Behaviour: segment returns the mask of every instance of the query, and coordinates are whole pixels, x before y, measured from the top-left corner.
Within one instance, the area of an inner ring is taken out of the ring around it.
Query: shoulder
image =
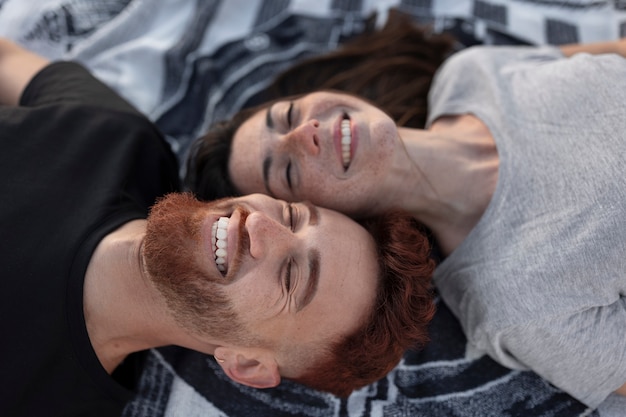
[[[566,57],[560,48],[553,46],[474,46],[458,52],[450,57],[443,65],[438,74],[458,77],[462,75],[462,79],[467,79],[477,72],[491,74],[497,76],[505,76],[519,72],[525,72],[539,69],[538,73],[543,71],[560,75],[564,71],[592,74],[597,78],[597,71],[613,74],[618,74],[623,78],[626,67],[626,59],[616,53],[594,54],[582,52]]]
[[[33,107],[51,105],[72,104],[83,106],[91,106],[102,109],[110,109],[138,115],[142,114],[118,94],[93,76],[89,71],[79,63],[68,61],[60,61],[49,64],[35,75],[25,88],[20,101],[20,106]]]
[[[500,69],[513,67],[517,65],[532,65],[564,59],[562,52],[557,47],[549,46],[535,47],[527,46],[474,46],[458,52],[452,55],[442,66],[440,73],[447,73],[455,71],[479,71],[496,72]]]

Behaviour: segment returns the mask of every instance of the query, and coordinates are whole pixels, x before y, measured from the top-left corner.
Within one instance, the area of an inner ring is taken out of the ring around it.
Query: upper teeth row
[[[212,226],[212,246],[218,270],[222,272],[226,271],[227,243],[227,229],[229,222],[229,217],[220,217]]]
[[[342,137],[341,141],[342,149],[342,158],[344,169],[348,167],[350,163],[351,133],[350,126],[350,119],[343,119],[341,123],[341,131]]]

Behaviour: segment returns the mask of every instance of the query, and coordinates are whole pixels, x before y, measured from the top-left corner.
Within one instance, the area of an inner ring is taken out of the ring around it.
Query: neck
[[[101,241],[93,255],[87,270],[84,287],[84,306],[86,325],[91,342],[98,358],[105,369],[110,373],[131,353],[150,348],[174,343],[177,337],[176,331],[177,327],[172,323],[163,300],[151,283],[143,267],[141,247],[145,233],[145,220],[137,220],[129,222],[107,236]]]
[[[484,124],[471,115],[439,119],[429,130],[400,128],[399,133],[404,144],[406,160],[397,181],[395,201],[400,201],[401,206],[409,211],[432,231],[443,253],[448,255],[459,245],[479,221],[491,199],[497,182],[498,166],[498,155],[492,136]]]

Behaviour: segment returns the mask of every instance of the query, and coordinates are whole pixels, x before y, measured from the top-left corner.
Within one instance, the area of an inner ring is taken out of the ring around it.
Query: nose
[[[296,238],[290,229],[259,211],[256,211],[249,214],[245,224],[250,240],[250,254],[253,259],[258,260],[271,256],[281,259],[290,251],[295,250]]]
[[[315,119],[311,119],[300,124],[285,135],[286,142],[291,146],[308,154],[315,156],[319,153],[319,121]]]

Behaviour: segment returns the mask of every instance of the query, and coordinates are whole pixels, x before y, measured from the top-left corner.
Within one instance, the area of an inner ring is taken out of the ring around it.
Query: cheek
[[[303,181],[299,197],[308,200],[317,205],[336,210],[349,215],[366,215],[376,210],[377,201],[382,194],[381,188],[390,168],[390,163],[393,151],[389,149],[382,149],[370,158],[367,162],[365,169],[359,169],[344,178],[338,178],[318,167],[309,167],[305,174],[306,181]]]
[[[364,173],[367,175],[361,175],[345,179],[338,178],[331,176],[327,172],[312,170],[307,174],[307,178],[312,180],[307,181],[302,190],[302,199],[306,199],[317,205],[339,211],[348,214],[357,214],[367,210],[374,196],[376,189],[376,179],[371,174],[375,175],[375,171]]]
[[[269,277],[275,276],[270,272],[255,268],[254,272],[249,271],[239,278],[233,283],[224,287],[224,290],[241,318],[249,325],[255,326],[264,321],[272,317],[280,307],[277,302],[279,291],[277,282],[278,277],[274,283]]]
[[[373,138],[372,149],[373,154],[368,159],[371,169],[381,175],[390,169],[390,164],[397,147],[400,143],[400,139],[398,133],[396,125],[390,120],[385,119],[373,125],[371,133]]]

